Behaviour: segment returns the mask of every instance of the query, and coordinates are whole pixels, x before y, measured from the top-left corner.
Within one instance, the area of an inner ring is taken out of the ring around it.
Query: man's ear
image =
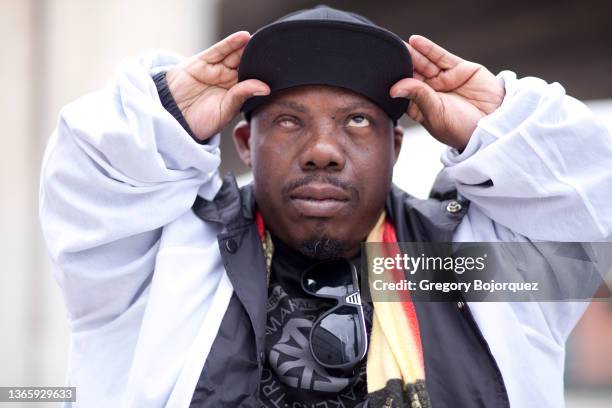
[[[394,140],[395,158],[395,162],[398,160],[402,144],[404,132],[404,128],[398,125],[396,126],[395,126],[393,130],[394,134]]]
[[[242,161],[251,169],[250,137],[250,125],[246,120],[242,120],[233,128],[233,139],[235,146],[237,152]]]

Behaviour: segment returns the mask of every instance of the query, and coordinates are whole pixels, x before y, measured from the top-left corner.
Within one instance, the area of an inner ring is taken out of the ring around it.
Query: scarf
[[[373,318],[366,363],[367,375],[368,407],[401,408],[432,408],[425,385],[424,362],[417,315],[409,294],[402,291],[403,295],[392,295],[396,298],[386,297],[387,301],[373,301]],[[394,227],[383,212],[366,239],[368,243],[381,242],[386,245],[369,247],[367,253],[369,269],[368,274],[370,281],[374,276],[371,268],[373,256],[382,256],[393,257],[400,252]],[[267,270],[267,282],[269,282],[274,248],[271,237],[264,223],[260,212],[258,210],[255,219],[264,252]],[[387,281],[391,279],[397,281],[403,279],[405,271],[396,269],[388,272]]]

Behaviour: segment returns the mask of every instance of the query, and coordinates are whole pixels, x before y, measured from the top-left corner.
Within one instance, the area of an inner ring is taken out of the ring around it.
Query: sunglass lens
[[[312,328],[311,341],[312,352],[321,363],[329,365],[340,365],[355,361],[359,353],[359,341],[358,337],[360,332],[359,325],[360,323],[356,308],[343,306],[338,309],[321,320]]]
[[[337,261],[330,261],[315,265],[304,273],[303,280],[304,289],[312,294],[319,295],[345,296],[354,291],[350,266],[346,261],[339,260]]]

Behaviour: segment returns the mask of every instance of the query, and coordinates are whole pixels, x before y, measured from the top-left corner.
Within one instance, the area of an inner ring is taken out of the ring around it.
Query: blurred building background
[[[43,150],[62,106],[87,92],[103,87],[112,74],[114,66],[124,57],[151,48],[169,49],[185,55],[193,54],[233,31],[244,29],[251,31],[289,12],[319,3],[303,0],[189,0],[179,1],[143,0],[120,1],[36,0],[0,0],[0,35],[2,47],[0,73],[3,88],[0,97],[2,156],[0,163],[0,341],[0,386],[21,385],[63,385],[67,358],[68,332],[62,299],[51,274],[39,227],[37,213],[38,177]],[[330,6],[353,10],[407,38],[412,33],[424,34],[464,58],[480,62],[494,72],[509,68],[522,76],[533,75],[562,83],[571,95],[587,101],[612,130],[612,30],[609,25],[612,5],[608,0],[462,0],[389,0],[369,1],[325,1]],[[607,301],[592,304],[570,339],[567,369],[568,407],[612,407],[612,304]],[[424,197],[440,165],[438,157],[442,147],[421,129],[406,121],[407,133],[395,181],[414,195]],[[222,172],[232,169],[240,174],[247,171],[238,161],[229,138],[224,137]]]

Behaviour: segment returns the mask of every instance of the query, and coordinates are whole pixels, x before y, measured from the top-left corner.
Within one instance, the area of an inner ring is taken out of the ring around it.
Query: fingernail
[[[391,97],[394,98],[404,98],[408,96],[408,92],[402,90],[397,92]]]
[[[262,91],[258,91],[253,93],[253,96],[264,96],[268,94],[267,92]]]

